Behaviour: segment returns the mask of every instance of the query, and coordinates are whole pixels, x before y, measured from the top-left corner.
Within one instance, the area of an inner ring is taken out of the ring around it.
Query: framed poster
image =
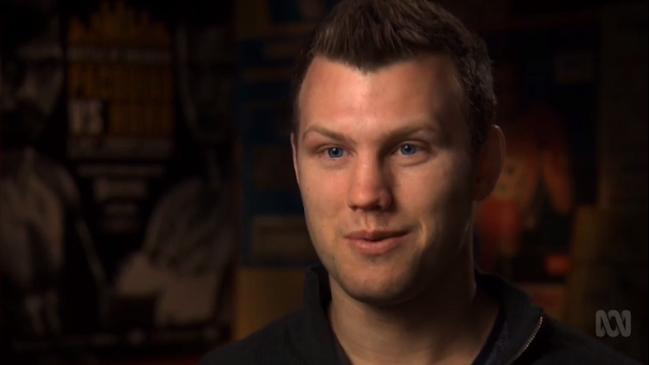
[[[58,356],[80,357],[202,352],[229,337],[231,275],[238,248],[238,221],[232,146],[231,103],[232,55],[229,51],[230,33],[224,23],[199,22],[179,14],[160,16],[160,8],[135,7],[119,1],[90,2],[81,10],[21,4],[8,8],[7,18],[15,17],[19,22],[4,21],[2,81],[14,82],[15,95],[3,93],[3,98],[15,97],[15,107],[1,110],[2,143],[0,147],[0,258],[0,332],[16,362],[36,363],[40,358]],[[33,89],[39,93],[18,92]]]

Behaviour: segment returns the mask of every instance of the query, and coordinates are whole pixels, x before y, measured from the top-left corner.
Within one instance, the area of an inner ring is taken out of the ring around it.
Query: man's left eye
[[[403,143],[399,148],[399,152],[403,155],[411,155],[415,154],[418,150],[418,147],[412,144],[408,143]]]

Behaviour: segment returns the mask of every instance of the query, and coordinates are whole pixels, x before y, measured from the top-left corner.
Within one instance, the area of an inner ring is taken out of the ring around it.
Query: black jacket
[[[477,284],[500,301],[501,308],[497,321],[486,343],[474,363],[483,365],[517,364],[632,364],[636,362],[622,356],[589,337],[570,329],[547,317],[525,294],[497,276],[476,273]],[[305,285],[305,305],[301,310],[276,321],[258,332],[243,340],[215,350],[204,357],[200,365],[298,365],[344,365],[349,364],[329,325],[326,309],[331,300],[327,273],[321,265],[308,269]]]

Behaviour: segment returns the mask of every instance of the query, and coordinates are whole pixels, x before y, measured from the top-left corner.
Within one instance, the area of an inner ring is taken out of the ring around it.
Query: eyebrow
[[[420,132],[424,132],[435,135],[440,135],[441,137],[439,129],[433,127],[424,122],[415,125],[407,126],[393,130],[388,133],[382,138],[384,142],[386,141],[391,142]],[[350,143],[354,142],[352,139],[340,133],[333,131],[321,126],[311,126],[304,131],[301,139],[304,140],[306,135],[312,132],[320,134],[335,140]]]
[[[333,131],[321,126],[311,126],[305,130],[300,139],[304,140],[307,135],[312,132],[320,134],[335,140],[349,142],[353,142],[353,140],[346,136],[340,133]]]

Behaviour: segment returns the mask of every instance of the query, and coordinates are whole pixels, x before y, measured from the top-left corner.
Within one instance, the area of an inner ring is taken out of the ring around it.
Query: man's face
[[[58,40],[58,23],[54,20],[46,30],[4,54],[0,54],[0,134],[4,134],[11,142],[19,145],[30,144],[37,139],[55,108],[63,90],[63,52]]]
[[[370,72],[363,72],[347,65],[320,57],[315,58],[307,71],[299,97],[299,131],[293,137],[294,163],[304,205],[307,224],[315,249],[333,281],[353,298],[364,302],[388,305],[410,299],[435,280],[441,280],[446,268],[459,262],[460,252],[470,240],[473,199],[473,176],[468,127],[462,112],[462,90],[455,76],[455,69],[449,58],[444,56],[430,56],[401,62]]]

